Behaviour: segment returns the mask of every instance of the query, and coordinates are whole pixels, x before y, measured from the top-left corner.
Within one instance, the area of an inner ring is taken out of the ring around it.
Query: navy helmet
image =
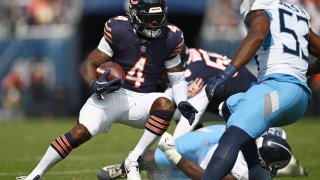
[[[164,26],[166,25],[167,21],[167,7],[166,0],[130,0],[129,5],[129,15],[134,28],[137,32],[146,37],[151,38],[157,38],[161,33]]]
[[[273,170],[276,170],[281,169],[288,165],[291,159],[292,155],[291,147],[289,145],[286,140],[282,138],[279,136],[268,134],[261,136],[262,142],[259,147],[259,144],[258,147],[258,151],[260,156],[262,160],[265,165]]]

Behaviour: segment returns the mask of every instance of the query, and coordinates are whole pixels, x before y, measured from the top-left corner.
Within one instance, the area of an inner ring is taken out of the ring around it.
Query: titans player
[[[219,139],[225,130],[225,125],[211,125],[183,135],[176,139],[175,139],[168,133],[163,134],[159,142],[158,147],[155,151],[149,150],[148,152],[140,162],[142,169],[146,170],[151,178],[150,179],[201,179],[204,172],[211,157],[217,146]],[[277,170],[280,169],[280,174],[284,176],[304,176],[306,175],[302,166],[300,165],[292,154],[290,147],[286,141],[286,134],[284,130],[280,128],[271,128],[261,137],[259,137],[257,142],[262,161],[267,167],[272,168],[275,173],[274,175],[278,175]],[[247,165],[241,152],[239,152],[235,165],[224,179],[229,179],[248,180],[248,170]],[[98,179],[102,180],[115,179],[120,178],[125,176],[119,164],[103,167],[98,173]]]
[[[204,180],[211,180],[220,179],[228,173],[233,166],[240,148],[244,155],[249,169],[249,178],[262,180],[267,179],[272,179],[268,171],[262,168],[258,160],[258,154],[256,148],[255,139],[258,137],[271,126],[283,126],[293,123],[303,116],[311,96],[311,92],[306,83],[306,74],[308,67],[308,58],[309,54],[316,56],[319,60],[320,54],[320,37],[313,32],[310,28],[310,16],[305,10],[298,6],[284,2],[280,0],[266,0],[262,1],[254,0],[243,0],[241,7],[241,13],[243,16],[248,30],[248,34],[242,42],[239,49],[230,64],[223,73],[208,80],[206,91],[208,98],[211,99],[216,92],[216,89],[221,86],[226,85],[234,74],[254,57],[258,65],[258,79],[259,83],[253,86],[244,93],[239,93],[228,98],[227,103],[228,108],[232,114],[227,123],[227,129],[219,140],[219,144],[211,159],[203,177]]]
[[[182,61],[185,61],[187,65],[186,64],[185,78],[189,84],[188,89],[188,102],[194,106],[198,111],[196,115],[194,123],[190,126],[187,119],[182,116],[177,119],[180,119],[174,132],[174,137],[176,138],[194,129],[203,114],[207,108],[215,114],[219,114],[218,109],[220,104],[220,115],[223,115],[222,111],[226,107],[222,108],[222,103],[229,97],[234,94],[241,92],[245,92],[253,83],[257,81],[256,77],[252,74],[244,67],[236,74],[233,77],[230,84],[219,88],[212,101],[210,103],[207,97],[205,91],[205,86],[209,78],[217,75],[225,70],[226,66],[228,66],[231,60],[225,56],[213,52],[209,52],[201,49],[191,48],[186,47],[180,53]],[[170,96],[172,96],[172,88],[168,88],[165,92]],[[227,113],[224,114],[227,116]]]
[[[184,41],[183,34],[179,28],[171,24],[167,24],[167,6],[165,0],[131,0],[129,4],[130,12],[128,16],[117,16],[110,19],[106,22],[104,29],[104,35],[96,49],[92,51],[88,58],[84,63],[83,75],[87,83],[92,86],[94,92],[81,109],[78,122],[70,131],[54,140],[41,160],[34,170],[25,179],[39,179],[53,166],[60,161],[67,157],[72,150],[87,141],[101,132],[107,132],[110,128],[112,123],[116,122],[139,128],[145,128],[144,134],[134,149],[124,161],[124,169],[126,169],[128,179],[140,179],[139,166],[137,161],[140,156],[145,153],[157,138],[163,134],[169,126],[176,105],[172,101],[165,93],[155,93],[156,83],[159,78],[161,72],[165,69],[167,70],[169,79],[172,85],[174,94],[173,98],[182,115],[186,117],[191,125],[197,111],[187,101],[187,82],[185,81],[184,74],[179,53],[184,45]],[[98,79],[96,79],[96,68],[103,63],[109,61],[113,61],[119,63],[125,72],[126,76],[124,83],[122,84],[119,78],[107,82],[106,78],[111,71],[107,71]]]

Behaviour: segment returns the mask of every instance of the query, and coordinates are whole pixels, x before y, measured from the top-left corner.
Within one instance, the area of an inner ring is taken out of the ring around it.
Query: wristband
[[[175,148],[171,148],[173,149],[169,149],[165,151],[165,153],[170,160],[176,165],[178,164],[182,157],[180,153],[178,152],[177,151]]]
[[[229,64],[223,73],[229,77],[231,78],[238,70],[234,65],[230,64]]]

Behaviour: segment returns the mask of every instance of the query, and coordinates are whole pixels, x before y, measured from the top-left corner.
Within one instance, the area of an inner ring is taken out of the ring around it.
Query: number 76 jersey
[[[244,0],[241,6],[241,14],[245,17],[250,11],[259,10],[264,10],[270,16],[270,30],[263,44],[258,51],[255,57],[255,59],[258,65],[258,79],[260,79],[264,76],[275,73],[289,74],[299,79],[304,82],[306,81],[306,73],[308,66],[308,40],[310,24],[309,22],[310,18],[309,14],[305,10],[298,6],[284,2],[280,0]]]

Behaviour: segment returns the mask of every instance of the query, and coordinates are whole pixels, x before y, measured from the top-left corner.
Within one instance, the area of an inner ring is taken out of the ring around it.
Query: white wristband
[[[178,164],[182,157],[180,153],[178,152],[177,151],[175,148],[171,148],[173,149],[169,149],[165,151],[165,153],[170,160],[176,165]]]

